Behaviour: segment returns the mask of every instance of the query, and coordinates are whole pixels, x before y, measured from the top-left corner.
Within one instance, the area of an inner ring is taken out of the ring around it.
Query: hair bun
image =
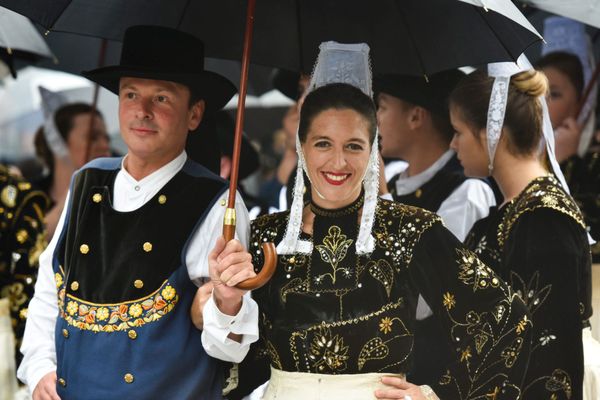
[[[532,69],[531,70],[527,70],[514,75],[511,79],[511,83],[515,86],[517,90],[529,96],[536,97],[544,95],[548,92],[549,86],[547,78],[543,72]]]

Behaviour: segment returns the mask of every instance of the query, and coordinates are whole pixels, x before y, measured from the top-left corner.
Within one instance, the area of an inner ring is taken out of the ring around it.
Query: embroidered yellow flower
[[[388,317],[386,317],[382,319],[379,325],[381,331],[385,334],[391,332],[392,328],[393,321]]]
[[[69,301],[68,305],[67,306],[67,310],[68,314],[72,316],[76,314],[78,311],[78,307],[79,309],[77,302],[73,301]]]
[[[161,293],[163,298],[168,301],[174,298],[176,293],[175,289],[172,286],[168,285],[163,289]]]
[[[452,309],[456,304],[455,297],[454,295],[448,292],[446,292],[443,296],[443,304],[446,308],[448,310]]]
[[[107,319],[109,315],[109,311],[108,308],[104,307],[100,307],[96,312],[96,319],[100,321]]]
[[[517,324],[516,331],[517,334],[521,334],[525,330],[528,320],[527,316],[524,316],[522,320]]]
[[[132,317],[136,318],[140,316],[142,314],[143,310],[141,305],[136,303],[136,304],[131,305],[131,306],[129,309],[129,313]]]
[[[55,273],[55,280],[57,288],[58,288],[62,285],[63,281],[61,274],[57,273]]]
[[[472,356],[471,352],[470,347],[468,347],[461,353],[461,357],[460,361],[462,362],[467,361],[467,363]]]

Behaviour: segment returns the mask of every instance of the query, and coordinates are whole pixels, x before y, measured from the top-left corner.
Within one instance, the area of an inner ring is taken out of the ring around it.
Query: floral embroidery
[[[349,347],[344,345],[344,339],[338,335],[333,336],[331,332],[328,328],[324,328],[314,337],[309,350],[309,357],[317,371],[324,373],[334,371],[342,371],[346,369],[346,362],[348,359],[348,351]]]
[[[526,314],[519,322],[516,327],[516,330],[517,334],[520,334],[524,332],[528,323],[529,323],[527,316]]]
[[[338,268],[339,262],[345,258],[348,249],[354,241],[351,239],[347,239],[346,235],[341,233],[341,229],[337,226],[333,225],[328,230],[328,234],[323,241],[324,244],[315,246],[324,262],[330,264],[333,269],[333,273],[329,274],[324,274],[318,277],[320,278],[328,276],[332,279],[332,283],[336,283],[337,272],[340,271],[347,274],[350,272],[345,268]]]
[[[448,292],[446,292],[443,296],[443,304],[447,310],[451,310],[456,304],[455,296],[452,294]]]
[[[96,332],[107,332],[126,331],[133,327],[138,327],[158,320],[174,308],[179,299],[175,289],[166,280],[157,291],[144,298],[134,301],[116,304],[100,304],[90,303],[68,294],[66,296],[68,300],[65,308],[65,294],[64,279],[58,272],[55,276],[56,281],[61,281],[62,285],[58,294],[58,303],[61,317],[70,325],[82,330],[88,330]]]
[[[386,334],[392,331],[392,327],[393,323],[391,319],[388,317],[386,317],[382,319],[379,325],[381,331],[385,334]]]
[[[63,279],[61,274],[59,273],[55,273],[55,280],[56,286],[57,288],[61,287],[63,283]]]

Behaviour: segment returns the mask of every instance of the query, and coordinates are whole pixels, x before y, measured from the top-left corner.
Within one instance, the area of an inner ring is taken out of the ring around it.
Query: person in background
[[[473,251],[519,294],[529,308],[533,324],[531,357],[522,389],[522,399],[581,399],[584,366],[582,332],[591,313],[591,260],[586,227],[581,213],[574,200],[558,180],[563,178],[556,162],[551,172],[540,153],[543,143],[552,137],[551,127],[544,129],[544,115],[542,101],[548,90],[548,82],[543,73],[532,69],[495,74],[495,66],[490,66],[493,77],[479,71],[471,74],[458,84],[450,96],[450,113],[455,132],[451,147],[455,149],[467,175],[482,178],[492,176],[498,184],[505,201],[497,208],[492,209],[489,216],[475,224],[466,241],[466,246]],[[552,160],[554,153],[548,150],[547,158]],[[515,63],[505,63],[514,68]]]
[[[47,194],[51,200],[51,206],[45,217],[48,241],[52,238],[64,206],[71,178],[74,172],[91,160],[97,158],[110,156],[110,141],[102,115],[90,105],[82,103],[65,104],[66,100],[58,93],[53,93],[40,87],[45,113],[45,122],[37,131],[34,139],[36,154],[45,167],[46,171],[45,175],[33,183]]]
[[[10,354],[16,358],[16,367],[20,364],[22,357],[18,350],[21,344],[27,318],[29,303],[34,293],[34,286],[36,281],[40,255],[47,245],[45,233],[44,215],[49,205],[49,199],[44,192],[36,189],[31,184],[22,178],[11,173],[8,166],[0,165],[0,298],[8,299],[10,312],[10,325],[14,334],[16,352]],[[4,355],[0,355],[0,359],[5,359]]]

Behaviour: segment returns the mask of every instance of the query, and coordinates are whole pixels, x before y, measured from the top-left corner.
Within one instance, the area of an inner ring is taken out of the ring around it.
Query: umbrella
[[[558,15],[564,16],[584,23],[597,28],[600,28],[600,1],[594,0],[521,0],[521,2],[539,9]]]
[[[254,39],[251,62],[296,71],[310,72],[316,58],[319,44],[326,39],[346,43],[363,41],[369,44],[375,72],[423,75],[465,65],[480,65],[488,62],[516,60],[526,47],[540,39],[540,35],[532,28],[514,22],[506,15],[521,15],[508,0],[486,0],[485,4],[494,3],[487,10],[458,0],[381,0],[370,2],[359,0],[259,0],[256,5]],[[0,4],[29,17],[49,30],[74,33],[120,41],[126,28],[133,25],[162,25],[192,33],[206,42],[206,56],[240,61],[243,48],[244,25],[247,0],[196,1],[182,0],[105,0],[101,2],[90,0],[66,0],[44,1],[0,0]]]
[[[245,14],[243,0],[225,0],[217,2],[191,2],[187,0],[152,1],[144,0],[107,0],[100,3],[89,0],[34,1],[0,0],[0,3],[28,16],[49,29],[83,34],[110,39],[119,39],[128,26],[146,24],[166,26],[189,32],[205,40],[206,55],[215,57],[239,60],[242,53],[242,74],[238,107],[229,200],[224,223],[224,235],[226,239],[233,238],[235,230],[235,211],[234,206],[248,68],[250,62],[306,72],[310,70],[316,58],[319,44],[327,39],[342,42],[364,42],[369,43],[375,71],[425,75],[469,64],[477,65],[495,61],[515,60],[527,47],[542,38],[534,28],[515,22],[506,16],[511,14],[520,15],[509,0],[493,0],[494,6],[487,9],[455,0],[381,0],[374,2],[355,0],[261,0],[256,8],[256,0],[248,0]],[[237,286],[249,289],[263,285],[273,273],[276,262],[275,246],[271,243],[264,243],[265,264],[258,277],[247,281]],[[254,34],[256,46],[250,57]],[[260,21],[254,30],[254,20]]]
[[[44,40],[35,27],[27,18],[3,7],[0,7],[0,59],[7,64],[12,76],[16,78],[16,69],[14,63],[15,58],[31,63],[36,62],[43,58],[53,58],[53,55]]]

